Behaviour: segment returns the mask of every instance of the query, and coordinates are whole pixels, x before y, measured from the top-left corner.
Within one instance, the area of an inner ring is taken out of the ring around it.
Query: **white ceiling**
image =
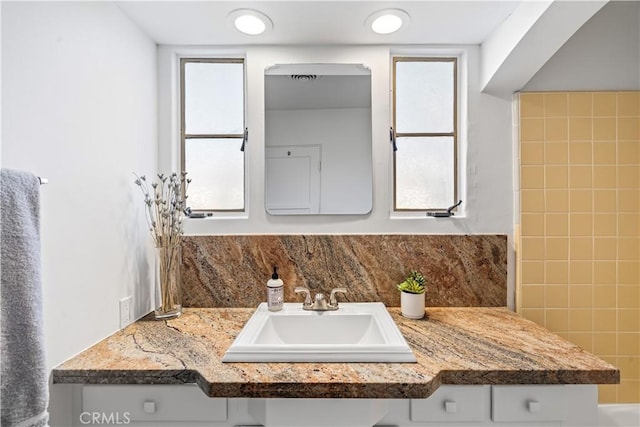
[[[116,1],[117,5],[144,31],[158,44],[211,45],[292,44],[481,44],[524,0],[477,0],[473,1],[445,0],[409,1],[317,1],[300,0],[278,1],[269,0],[255,1]],[[233,28],[226,16],[238,7],[258,10],[270,17],[274,26],[270,33],[259,36],[244,35]],[[408,26],[393,34],[377,35],[364,26],[365,19],[371,14],[384,8],[398,8],[407,12],[411,19]]]

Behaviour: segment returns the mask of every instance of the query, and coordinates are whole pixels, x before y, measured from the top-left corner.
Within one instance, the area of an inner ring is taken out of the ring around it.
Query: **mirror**
[[[371,73],[369,69],[360,64],[287,64],[270,67],[265,72],[265,206],[270,215],[366,214],[372,211]]]

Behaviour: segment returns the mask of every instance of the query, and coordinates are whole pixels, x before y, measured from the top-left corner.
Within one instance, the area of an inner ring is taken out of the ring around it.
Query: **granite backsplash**
[[[285,285],[285,302],[303,301],[294,291],[295,286],[305,286],[315,292],[329,293],[333,287],[346,287],[350,292],[338,296],[340,301],[357,302],[381,301],[388,306],[400,306],[400,296],[395,285],[404,280],[411,270],[421,271],[427,280],[426,306],[507,306],[507,237],[503,235],[226,235],[222,236],[183,236],[183,304],[187,307],[254,307],[266,299],[265,286],[275,264]]]

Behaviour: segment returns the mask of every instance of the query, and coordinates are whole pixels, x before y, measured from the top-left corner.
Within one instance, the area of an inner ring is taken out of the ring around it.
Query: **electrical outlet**
[[[132,308],[132,296],[130,296],[120,300],[120,328],[123,328],[132,322],[132,315],[133,317]]]

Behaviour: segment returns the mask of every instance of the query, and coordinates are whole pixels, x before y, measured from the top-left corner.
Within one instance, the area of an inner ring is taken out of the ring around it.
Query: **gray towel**
[[[1,330],[1,425],[5,427],[48,426],[48,385],[44,349],[40,263],[39,202],[40,181],[37,176],[24,172],[2,169],[0,185],[1,199],[1,254],[1,286],[0,290]]]

